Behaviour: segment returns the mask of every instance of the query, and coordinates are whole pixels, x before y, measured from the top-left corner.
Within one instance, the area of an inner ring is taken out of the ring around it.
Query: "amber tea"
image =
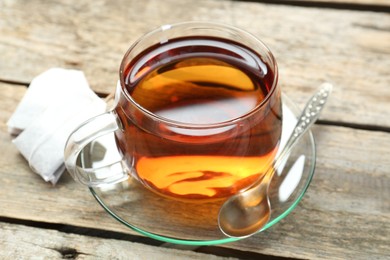
[[[261,177],[274,158],[280,141],[282,118],[280,90],[275,87],[276,80],[274,68],[264,61],[260,55],[253,50],[237,42],[221,38],[193,36],[172,39],[152,46],[146,49],[128,63],[122,72],[122,90],[131,101],[121,97],[115,110],[121,122],[121,131],[115,132],[118,148],[127,164],[132,166],[134,175],[147,187],[162,195],[182,200],[211,200],[227,197],[248,186]]]

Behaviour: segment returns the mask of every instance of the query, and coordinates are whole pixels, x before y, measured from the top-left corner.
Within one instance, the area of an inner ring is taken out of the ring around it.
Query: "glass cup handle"
[[[89,144],[98,138],[113,132],[119,129],[118,118],[116,114],[111,111],[105,113],[92,118],[85,122],[72,132],[67,141],[64,152],[64,157],[65,165],[68,171],[75,180],[83,184],[91,187],[98,186],[105,184],[113,184],[124,180],[128,178],[128,172],[122,160],[97,168],[84,168],[77,165],[77,160],[82,150]]]

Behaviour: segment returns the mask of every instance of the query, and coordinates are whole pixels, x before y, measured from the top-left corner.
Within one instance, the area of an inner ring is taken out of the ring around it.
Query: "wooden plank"
[[[390,75],[387,70],[390,66],[390,16],[384,13],[380,13],[298,7],[241,2],[202,0],[201,4],[194,0],[177,1],[171,0],[164,1],[163,5],[157,0],[140,1],[92,2],[73,0],[59,5],[53,1],[1,1],[0,6],[0,51],[2,55],[0,65],[0,80],[30,82],[33,77],[45,70],[55,66],[80,69],[84,71],[94,90],[101,92],[109,92],[113,90],[117,79],[119,64],[122,56],[131,43],[144,33],[162,24],[188,20],[209,20],[231,24],[246,29],[265,41],[275,53],[280,67],[280,82],[285,92],[295,100],[302,102],[321,81],[332,80],[336,86],[331,102],[321,118],[325,120],[390,128],[390,119],[387,115],[390,96]]]
[[[59,232],[54,230],[36,228],[19,225],[8,224],[0,222],[0,242],[1,246],[0,255],[0,259],[25,259],[29,258],[40,259],[119,259],[213,259],[232,259],[188,251],[175,249],[171,249],[112,239],[106,239]]]
[[[339,259],[385,259],[390,251],[388,236],[390,232],[390,203],[389,199],[390,184],[388,152],[390,151],[390,133],[356,130],[342,127],[326,126],[315,126],[314,133],[316,138],[318,155],[315,178],[303,200],[289,216],[273,227],[265,232],[242,241],[224,245],[224,247],[268,255],[287,257],[318,259],[324,258]],[[11,137],[6,133],[5,122],[15,108],[18,100],[25,92],[26,88],[0,83],[0,109],[1,113],[0,136],[1,147],[0,152],[0,216],[10,218],[43,222],[65,224],[134,234],[134,232],[112,219],[96,202],[86,188],[73,182],[68,175],[64,175],[56,187],[43,182],[40,177],[33,173],[11,142]],[[175,226],[172,222],[172,232],[180,232],[180,230],[175,231]]]
[[[300,2],[319,3],[317,2],[324,3],[331,3],[344,4],[363,5],[371,5],[386,6],[390,6],[390,2],[387,0],[300,0]],[[287,2],[285,3],[297,1],[295,0],[280,0]]]
[[[276,243],[281,243],[284,249],[279,248],[288,252],[283,256],[311,259],[387,259],[390,251],[390,246],[388,242],[388,235],[390,231],[390,179],[389,175],[390,163],[388,155],[390,148],[390,134],[377,132],[355,130],[339,127],[320,127],[316,126],[313,131],[316,138],[318,156],[315,177],[306,195],[296,210],[278,225],[264,233],[266,241],[260,241],[252,238],[233,245],[238,248],[244,244],[250,248],[266,248],[265,253],[274,254],[271,244]]]

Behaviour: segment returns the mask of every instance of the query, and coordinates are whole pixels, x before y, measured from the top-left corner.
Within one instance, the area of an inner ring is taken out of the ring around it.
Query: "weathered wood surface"
[[[390,1],[386,0],[301,0],[300,2],[319,3],[333,4],[334,3],[341,4],[345,4],[364,5],[369,5],[386,6],[390,6]],[[281,0],[282,2],[286,2],[287,5],[288,3],[289,2],[296,2],[296,0]]]
[[[0,259],[99,259],[195,259],[234,259],[202,254],[189,251],[144,245],[143,244],[111,239],[107,239],[64,233],[56,231],[36,228],[19,225],[13,225],[0,222],[0,243],[1,247],[0,254]]]
[[[333,122],[379,127],[389,130],[390,124],[389,110],[390,90],[389,86],[390,78],[390,14],[381,13],[301,7],[229,1],[195,0],[176,1],[172,0],[162,2],[157,0],[139,1],[86,1],[74,0],[63,3],[42,1],[0,1],[0,80],[29,83],[34,76],[49,68],[56,66],[80,69],[84,71],[94,90],[107,93],[113,90],[118,76],[118,68],[123,54],[130,45],[145,32],[163,24],[187,20],[208,20],[228,23],[248,30],[263,40],[272,50],[277,58],[280,69],[280,81],[285,92],[294,100],[302,102],[317,84],[325,80],[331,80],[336,87],[329,105],[321,118]]]
[[[318,83],[327,80],[333,81],[336,87],[329,104],[321,118],[331,125],[318,125],[313,128],[317,143],[318,158],[315,177],[302,202],[287,218],[265,232],[242,241],[221,246],[227,248],[273,256],[315,259],[383,259],[390,257],[390,174],[390,118],[388,114],[390,107],[390,14],[379,13],[241,2],[204,0],[166,1],[151,0],[143,1],[95,1],[71,0],[61,4],[56,1],[0,1],[0,218],[10,222],[27,221],[33,225],[58,224],[67,226],[138,235],[113,219],[99,206],[86,188],[74,182],[66,173],[54,188],[31,171],[12,143],[5,124],[25,92],[25,86],[3,83],[8,81],[28,84],[34,76],[54,66],[80,69],[84,71],[93,89],[108,94],[116,84],[118,67],[122,56],[131,43],[144,33],[162,24],[188,20],[209,20],[227,23],[246,29],[259,37],[271,48],[278,60],[280,71],[280,82],[285,92],[298,104],[302,104]],[[109,247],[101,256],[105,258],[123,256],[158,257],[198,258],[204,255],[173,251],[123,241],[76,235],[0,222],[0,258],[23,256],[40,250],[50,258],[61,257],[60,246],[75,248],[85,254],[78,257],[96,256],[96,245],[103,244]],[[388,0],[344,0],[346,4],[390,6]],[[351,125],[359,130],[335,125]],[[39,238],[30,243],[28,238]],[[343,0],[329,0],[334,3]]]
[[[307,194],[297,208],[285,219],[275,226],[263,233],[239,242],[224,245],[224,247],[276,256],[315,259],[384,259],[389,255],[390,249],[388,238],[390,231],[390,178],[389,174],[390,164],[388,154],[390,150],[390,134],[378,131],[357,130],[341,127],[319,125],[314,128],[318,151],[316,174]],[[86,188],[74,182],[66,173],[56,187],[44,182],[39,176],[33,173],[11,142],[11,138],[6,131],[5,123],[25,92],[25,87],[0,83],[0,145],[0,217],[40,222],[61,224],[135,234],[112,218],[99,206]],[[172,222],[172,229],[176,228]]]

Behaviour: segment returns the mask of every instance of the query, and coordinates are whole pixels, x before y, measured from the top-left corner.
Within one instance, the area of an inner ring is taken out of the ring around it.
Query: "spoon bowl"
[[[303,135],[314,123],[318,118],[328,98],[333,87],[330,83],[325,83],[320,86],[318,90],[309,100],[300,116],[291,136],[282,150],[272,164],[265,173],[262,178],[258,180],[250,187],[231,197],[224,203],[220,209],[218,217],[218,224],[221,231],[226,235],[230,237],[237,237],[241,238],[249,236],[259,231],[269,220],[271,216],[271,207],[268,194],[269,185],[276,170],[286,162],[292,149]]]
[[[263,182],[254,189],[247,190],[244,196],[234,196],[225,203],[221,209],[219,216],[219,227],[224,234],[231,237],[242,237],[249,236],[262,228],[271,218],[270,203],[268,196],[267,197],[268,182]]]

